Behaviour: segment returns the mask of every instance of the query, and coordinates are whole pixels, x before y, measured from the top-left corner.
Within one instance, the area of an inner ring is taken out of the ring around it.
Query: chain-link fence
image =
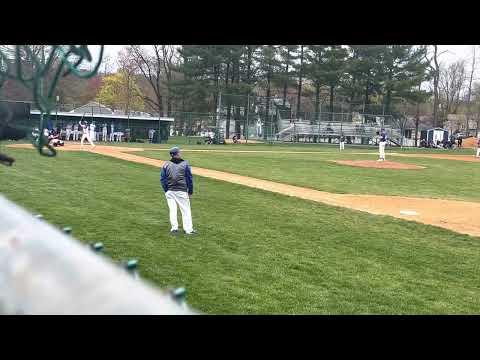
[[[172,111],[167,119],[150,113],[129,111],[126,115],[122,110],[114,110],[104,105],[94,102],[80,106],[73,104],[58,104],[50,116],[48,127],[59,129],[63,138],[75,141],[74,128],[80,119],[95,123],[95,141],[164,142],[170,138],[171,142],[187,144],[222,143],[232,141],[234,137],[245,142],[254,140],[268,142],[336,142],[341,135],[347,137],[347,142],[363,144],[371,143],[377,132],[384,128],[392,141],[401,143],[401,121],[393,115],[378,114],[379,109],[368,108],[362,104],[352,104],[336,103],[332,105],[319,103],[317,111],[296,113],[289,102],[274,96],[268,98],[263,96],[219,94],[217,98],[217,108],[215,112],[204,113],[179,111]],[[31,126],[35,125],[41,113],[32,106],[31,119]],[[365,108],[372,113],[362,112]]]
[[[204,141],[206,136],[231,139],[235,137],[244,141],[257,140],[272,142],[278,141],[291,142],[329,142],[342,136],[347,136],[349,142],[362,144],[371,143],[379,130],[385,129],[393,141],[400,141],[401,136],[397,120],[394,116],[385,114],[382,106],[374,105],[336,103],[332,105],[320,103],[317,111],[297,113],[293,110],[289,102],[277,97],[272,96],[268,98],[263,96],[219,94],[217,101],[218,105],[216,111],[211,113],[197,113],[177,112],[172,114],[175,119],[173,130],[175,134],[190,139],[187,143]]]

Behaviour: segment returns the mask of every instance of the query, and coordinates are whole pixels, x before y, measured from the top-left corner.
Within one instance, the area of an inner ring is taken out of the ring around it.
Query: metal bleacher
[[[279,125],[282,129],[277,134],[277,139],[280,141],[317,141],[321,138],[339,138],[342,134],[346,137],[365,138],[374,138],[382,127],[377,124],[366,124],[335,122],[320,122],[316,124],[300,121],[296,121],[282,120]],[[388,125],[384,125],[383,127],[387,133],[388,137],[393,140],[395,144],[401,136],[400,131]]]

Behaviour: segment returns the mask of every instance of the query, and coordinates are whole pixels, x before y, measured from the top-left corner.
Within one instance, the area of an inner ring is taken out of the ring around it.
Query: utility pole
[[[218,98],[217,113],[216,126],[216,130],[217,134],[216,135],[217,139],[217,143],[219,143],[220,139],[220,121],[221,103],[221,98],[222,94],[220,90]]]
[[[438,88],[440,72],[439,68],[438,59],[438,45],[433,45],[434,49],[434,54],[433,58],[435,66],[434,69],[434,96],[433,123],[433,128],[436,128],[437,124],[438,110],[439,100],[438,102],[439,95]]]
[[[246,131],[246,135],[245,140],[246,138],[246,143],[248,143],[248,138],[249,122],[249,92],[247,95],[247,101],[246,118],[246,124],[247,122]]]
[[[56,124],[58,127],[58,107],[59,101],[59,97],[57,94],[56,99]],[[62,123],[62,127],[63,129],[63,125]]]
[[[469,125],[471,114],[471,103],[472,87],[473,77],[475,70],[476,53],[475,48],[476,47],[474,44],[473,48],[473,52],[472,61],[471,71],[469,81],[468,93],[467,98],[467,102],[466,131],[466,135],[469,136],[470,130]]]
[[[43,136],[45,125],[43,122],[44,118],[42,109],[38,109],[40,110],[40,115],[41,119],[42,129],[40,129],[41,134],[39,135],[42,136]],[[42,98],[44,93],[43,88],[44,85],[43,78],[41,75],[40,77],[39,83],[40,87],[40,98]],[[45,60],[44,45],[41,45],[41,65],[43,69],[44,63],[45,65]],[[34,69],[37,71],[39,71],[39,69]]]

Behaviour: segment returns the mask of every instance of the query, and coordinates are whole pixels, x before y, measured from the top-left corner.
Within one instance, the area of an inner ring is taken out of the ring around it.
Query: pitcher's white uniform
[[[386,134],[383,130],[380,135],[379,148],[379,157],[378,161],[385,161],[385,149],[387,137],[386,138]]]

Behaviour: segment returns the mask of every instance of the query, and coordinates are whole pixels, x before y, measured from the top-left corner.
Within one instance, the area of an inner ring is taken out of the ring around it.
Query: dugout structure
[[[145,142],[149,141],[149,131],[154,130],[152,142],[159,143],[163,143],[167,142],[170,132],[170,126],[174,122],[174,118],[157,116],[144,112],[136,112],[132,111],[127,114],[118,110],[113,110],[104,105],[94,102],[79,106],[72,104],[59,104],[51,115],[47,128],[60,128],[63,135],[68,124],[72,125],[78,123],[82,119],[90,123],[95,122],[97,132],[101,133],[103,124],[107,124],[107,134],[110,135],[111,131],[111,124],[114,124],[114,131],[123,133],[122,141]],[[40,111],[34,108],[31,111],[31,126],[34,126],[40,118]]]
[[[27,137],[30,130],[31,119],[30,114],[31,104],[27,102],[0,100],[0,140],[18,140]]]

